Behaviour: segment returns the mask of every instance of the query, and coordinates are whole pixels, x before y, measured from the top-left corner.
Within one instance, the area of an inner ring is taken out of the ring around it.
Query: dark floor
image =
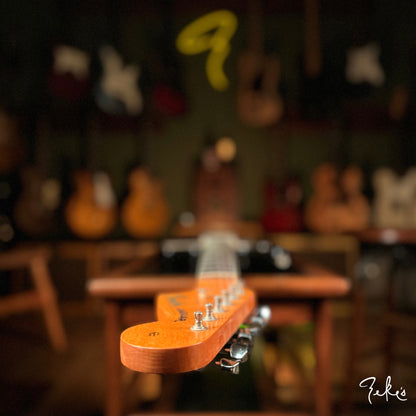
[[[103,414],[105,369],[102,313],[99,305],[88,306],[83,302],[62,304],[65,325],[69,338],[69,350],[63,354],[54,353],[48,344],[40,313],[31,313],[0,320],[0,415],[49,416],[97,416]],[[220,372],[215,368],[167,379],[166,383],[177,388],[174,396],[165,392],[151,400],[151,390],[147,399],[133,393],[129,402],[136,411],[159,409],[161,401],[168,410],[252,410],[273,408],[278,405],[283,408],[298,409],[310,406],[312,389],[300,381],[298,375],[301,367],[305,380],[312,379],[313,357],[310,341],[312,329],[307,326],[280,331],[278,337],[268,336],[268,342],[259,341],[249,363],[244,364],[240,375],[236,376]],[[396,389],[402,386],[406,389],[408,401],[400,402],[393,397],[387,403],[384,398],[377,398],[374,405],[368,404],[366,391],[358,386],[354,387],[355,405],[351,415],[386,415],[405,416],[416,415],[416,350],[416,333],[402,335],[399,339],[398,352],[399,358],[413,354],[413,358],[402,359],[395,364],[391,382]],[[380,351],[381,340],[377,317],[369,316],[363,347],[365,351],[360,361],[358,380],[371,376],[380,377],[382,358]],[[333,376],[334,389],[333,393],[335,414],[339,414],[339,400],[345,376],[346,330],[345,320],[337,319],[335,323],[334,367]]]

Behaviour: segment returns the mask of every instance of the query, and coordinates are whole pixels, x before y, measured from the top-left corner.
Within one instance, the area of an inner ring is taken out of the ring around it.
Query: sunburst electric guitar
[[[194,290],[177,293],[167,293],[158,295],[156,305],[157,321],[130,327],[121,334],[121,361],[127,367],[136,371],[152,373],[180,373],[200,369],[211,363],[224,348],[227,343],[229,348],[225,350],[227,355],[220,358],[216,363],[223,369],[238,373],[239,364],[246,360],[250,348],[252,331],[257,324],[241,327],[255,308],[256,302],[255,294],[244,286],[239,274],[237,255],[238,246],[241,242],[235,235],[226,233],[208,233],[201,236],[196,243],[199,253],[196,272],[197,278]]]

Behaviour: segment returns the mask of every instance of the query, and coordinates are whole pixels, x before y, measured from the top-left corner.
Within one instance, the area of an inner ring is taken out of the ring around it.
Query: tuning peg
[[[249,349],[248,345],[242,343],[236,342],[231,345],[231,346],[229,350],[230,356],[232,358],[241,362],[243,362],[247,361]]]
[[[238,300],[239,296],[238,292],[238,288],[236,284],[232,285],[231,285],[229,289],[229,298],[231,302],[237,300]]]
[[[195,322],[193,326],[192,325],[191,330],[196,331],[202,331],[207,329],[203,322],[203,313],[200,311],[196,311],[195,313],[194,311]]]
[[[222,292],[222,303],[224,307],[228,307],[232,306],[232,304],[230,298],[230,294],[229,290],[225,289]]]
[[[237,334],[236,341],[237,342],[243,345],[248,345],[246,346],[250,349],[253,347],[254,343],[253,337],[248,328],[243,328],[239,330]]]
[[[222,306],[222,296],[214,296],[214,304],[213,313],[218,314],[226,312]]]
[[[221,358],[216,364],[220,366],[222,370],[231,372],[231,373],[235,374],[239,374],[239,367],[240,361],[238,360],[234,360],[227,358]]]
[[[205,304],[206,309],[206,313],[203,319],[203,321],[209,322],[210,321],[215,321],[218,319],[214,316],[213,311],[213,305],[212,303],[209,303]]]
[[[261,305],[263,306],[259,306],[255,312],[255,316],[262,318],[264,322],[264,326],[265,325],[270,321],[271,315],[271,311],[270,307],[266,305]]]

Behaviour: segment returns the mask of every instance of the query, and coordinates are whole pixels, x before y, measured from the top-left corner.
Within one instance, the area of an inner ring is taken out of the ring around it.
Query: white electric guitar
[[[134,64],[125,65],[120,54],[112,47],[107,45],[100,48],[99,54],[103,69],[103,75],[95,94],[97,106],[103,111],[110,114],[126,114],[132,116],[140,114],[143,108],[143,98],[138,85],[138,79],[140,74],[140,70],[138,66]]]

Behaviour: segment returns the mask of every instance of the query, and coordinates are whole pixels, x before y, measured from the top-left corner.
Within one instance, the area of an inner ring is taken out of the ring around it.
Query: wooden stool
[[[28,269],[34,285],[33,289],[0,297],[0,317],[4,317],[14,313],[23,312],[31,309],[40,308],[42,309],[47,329],[53,348],[57,351],[62,351],[66,349],[67,345],[67,340],[57,303],[55,290],[52,284],[48,268],[48,264],[51,254],[50,250],[45,247],[39,247],[37,248],[16,248],[0,253],[0,270],[9,270]]]

